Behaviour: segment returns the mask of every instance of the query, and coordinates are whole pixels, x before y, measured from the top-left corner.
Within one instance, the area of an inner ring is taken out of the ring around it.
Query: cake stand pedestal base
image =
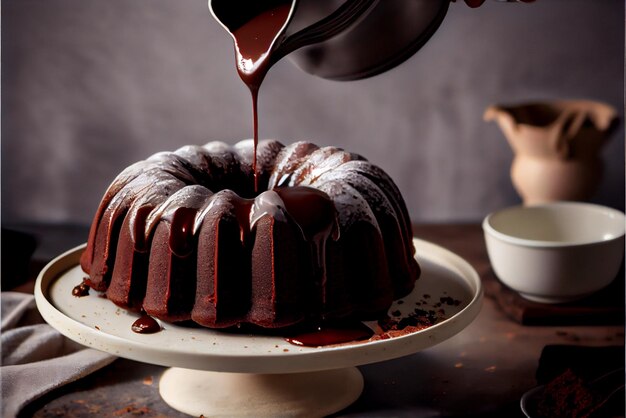
[[[363,378],[357,367],[312,372],[279,374],[230,373],[194,370],[174,367],[166,370],[160,380],[159,391],[165,402],[175,409],[192,416],[221,417],[323,417],[346,408],[359,397],[363,389]]]
[[[409,319],[417,304],[424,310],[441,310],[442,316],[435,325],[390,338],[375,339],[337,346],[295,347],[280,336],[221,332],[207,328],[189,327],[166,324],[161,331],[153,334],[135,334],[130,327],[139,315],[121,309],[95,292],[80,298],[74,297],[71,290],[85,278],[78,261],[86,246],[79,246],[60,255],[48,264],[39,275],[35,287],[35,297],[39,311],[50,325],[75,342],[122,357],[173,368],[166,370],[160,383],[160,395],[173,408],[193,416],[312,417],[330,415],[347,407],[359,397],[363,388],[363,377],[355,366],[390,360],[415,353],[448,339],[468,326],[480,311],[483,291],[480,277],[470,264],[450,251],[431,243],[415,239],[414,244],[422,272],[413,292],[391,306],[389,312],[396,320]]]

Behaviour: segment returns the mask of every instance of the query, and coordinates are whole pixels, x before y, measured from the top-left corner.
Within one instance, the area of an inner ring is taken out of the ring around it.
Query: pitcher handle
[[[279,49],[275,54],[274,60],[277,61],[283,57],[300,48],[309,45],[322,42],[342,32],[348,28],[358,20],[362,18],[363,14],[368,13],[379,0],[355,0],[355,1],[343,3],[333,14],[287,37]]]
[[[569,159],[572,155],[572,151],[571,142],[580,130],[588,116],[587,112],[579,110],[566,110],[559,116],[555,133],[552,139],[552,144],[555,151],[561,159]]]

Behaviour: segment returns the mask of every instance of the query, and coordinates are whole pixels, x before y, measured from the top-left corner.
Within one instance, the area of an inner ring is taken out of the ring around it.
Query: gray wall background
[[[210,16],[205,0],[4,0],[2,7],[2,224],[31,222],[88,224],[108,183],[126,166],[153,153],[217,139],[232,143],[252,136],[250,95],[235,73],[232,40]],[[260,134],[283,141],[308,140],[324,145],[335,145],[360,153],[388,171],[403,192],[413,219],[418,222],[477,221],[493,210],[520,202],[507,175],[513,155],[497,125],[482,121],[483,110],[490,104],[561,98],[585,98],[602,100],[618,108],[623,121],[624,71],[624,0],[538,0],[533,4],[509,4],[488,0],[482,8],[470,9],[461,1],[451,4],[447,18],[429,43],[405,64],[377,77],[354,82],[334,82],[307,75],[285,59],[273,68],[262,87],[260,105]],[[624,133],[623,124],[602,150],[606,173],[594,201],[624,210]]]

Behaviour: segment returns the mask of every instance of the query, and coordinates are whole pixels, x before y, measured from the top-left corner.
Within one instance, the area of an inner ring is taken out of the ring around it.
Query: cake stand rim
[[[479,274],[466,260],[448,249],[425,240],[413,238],[416,249],[416,260],[424,259],[454,270],[470,288],[472,297],[465,307],[452,316],[423,330],[387,339],[323,347],[302,347],[290,346],[294,349],[289,352],[268,354],[262,353],[239,355],[189,352],[181,350],[171,350],[122,338],[93,328],[63,313],[50,299],[50,286],[67,272],[78,265],[78,259],[86,244],[79,245],[61,254],[47,264],[37,277],[35,288],[35,298],[38,309],[47,322],[65,336],[83,345],[133,360],[170,367],[179,367],[210,371],[244,373],[293,373],[326,370],[356,366],[394,359],[418,352],[449,339],[464,329],[476,318],[482,306],[483,289]],[[209,332],[220,332],[211,330],[201,330]]]

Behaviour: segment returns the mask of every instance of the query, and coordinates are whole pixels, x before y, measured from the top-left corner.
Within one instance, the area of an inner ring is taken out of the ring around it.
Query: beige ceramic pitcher
[[[560,100],[546,102],[528,103],[509,106],[494,105],[487,108],[484,115],[485,121],[496,120],[513,150],[515,156],[511,168],[511,178],[514,186],[526,205],[565,200],[587,200],[592,196],[602,176],[602,162],[599,155],[599,150],[616,125],[617,119],[616,110],[607,104],[588,100]]]

